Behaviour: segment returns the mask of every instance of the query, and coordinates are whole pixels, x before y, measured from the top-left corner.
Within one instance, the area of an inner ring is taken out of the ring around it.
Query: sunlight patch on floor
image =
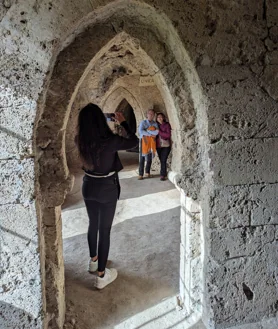
[[[175,208],[180,206],[180,192],[176,189],[155,193],[131,199],[119,200],[117,207],[113,225],[117,224],[136,217],[147,216],[147,215],[159,213],[167,210]],[[85,206],[81,208],[70,210],[64,210],[62,214],[63,232],[63,238],[67,238],[86,233],[88,228],[88,218]],[[159,214],[157,218],[159,220]]]
[[[114,329],[173,329],[171,328],[180,329],[193,328],[200,329],[204,327],[198,326],[199,325],[193,326],[199,320],[195,317],[189,316],[188,317],[184,310],[178,310],[177,305],[177,297],[174,296],[163,300],[158,304],[135,315],[129,318],[124,320],[120,323],[114,326]]]
[[[119,172],[119,178],[122,179],[127,179],[132,178],[138,176],[138,172],[135,170],[130,170],[126,171],[123,171]]]

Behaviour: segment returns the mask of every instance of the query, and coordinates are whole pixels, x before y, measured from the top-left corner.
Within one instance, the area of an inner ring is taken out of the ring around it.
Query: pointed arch
[[[36,146],[39,151],[36,156],[37,174],[37,207],[40,220],[44,226],[41,254],[47,275],[43,279],[45,283],[45,319],[57,327],[62,329],[65,308],[64,297],[64,272],[62,254],[61,223],[61,206],[68,191],[72,185],[72,178],[68,170],[65,153],[65,132],[72,104],[80,86],[97,59],[118,41],[130,36],[133,42],[133,48],[143,52],[155,73],[153,77],[166,105],[168,116],[172,124],[174,136],[173,169],[181,175],[187,173],[191,174],[191,180],[187,180],[189,194],[194,195],[199,199],[199,189],[202,177],[206,177],[207,165],[207,157],[205,145],[207,141],[206,101],[201,88],[197,74],[183,45],[171,22],[165,14],[159,13],[152,7],[142,2],[126,0],[120,0],[109,4],[91,13],[80,22],[73,33],[62,44],[60,53],[53,61],[53,69],[45,85],[45,89],[41,99],[37,123],[35,128]],[[125,93],[131,104],[135,103],[134,99]],[[191,311],[190,300],[186,308]],[[74,62],[74,70],[71,69]]]

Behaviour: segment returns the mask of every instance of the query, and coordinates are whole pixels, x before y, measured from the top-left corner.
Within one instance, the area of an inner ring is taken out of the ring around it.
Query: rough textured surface
[[[66,142],[67,163],[70,169],[74,169],[79,160],[74,141],[76,130],[79,111],[82,107],[91,102],[100,106],[106,114],[114,112],[123,100],[127,100],[133,108],[135,115],[138,127],[141,120],[145,119],[147,110],[152,108],[157,112],[161,112],[166,113],[164,102],[154,81],[150,86],[145,86],[140,83],[140,77],[151,77],[155,75],[156,71],[144,52],[139,46],[139,41],[122,32],[114,41],[106,51],[96,60],[80,86],[72,107],[67,125]]]
[[[41,301],[40,297],[41,293],[40,260],[37,252],[38,242],[36,215],[34,203],[27,206],[20,204],[13,204],[0,206],[1,220],[0,228],[1,232],[0,243],[1,247],[0,276],[0,296],[6,300],[0,302],[0,311],[1,315],[0,322],[0,328],[18,328],[19,321],[30,328],[41,327],[40,313],[41,309]],[[24,266],[19,266],[19,264],[24,264]]]
[[[276,204],[277,202],[277,192],[278,184],[255,184],[257,185],[245,186],[231,186],[216,190],[215,189],[215,194],[211,199],[211,217],[210,222],[211,228],[230,228],[245,227],[261,225],[267,225],[272,224],[277,225],[278,221],[278,216]]]
[[[278,182],[278,175],[276,171],[277,166],[276,157],[278,150],[278,145],[277,138],[270,138],[266,139],[259,139],[261,140],[250,139],[242,141],[236,141],[225,143],[225,146],[220,142],[212,146],[210,154],[212,158],[216,158],[220,161],[211,163],[212,169],[214,172],[215,183],[218,185],[242,185],[258,183],[274,183]]]
[[[41,270],[41,285],[49,287],[45,295],[38,289],[34,293],[47,322],[53,327],[60,327],[63,320],[63,271],[59,209],[73,182],[66,164],[65,147],[65,133],[70,112],[79,88],[95,62],[118,41],[122,31],[130,35],[137,47],[145,56],[142,65],[155,73],[155,81],[173,128],[174,140],[172,170],[179,174],[178,185],[182,187],[187,195],[199,201],[204,229],[201,242],[204,252],[202,267],[205,280],[203,292],[203,318],[208,328],[222,328],[260,321],[263,316],[272,318],[277,315],[276,262],[277,239],[273,241],[268,226],[275,231],[277,219],[275,192],[277,188],[277,94],[278,7],[276,0],[192,1],[168,1],[152,0],[140,1],[82,0],[78,2],[61,0],[56,2],[27,0],[19,1],[5,0],[0,3],[1,62],[0,89],[0,149],[1,187],[0,200],[6,210],[21,206],[22,212],[14,221],[22,216],[33,230],[31,236],[40,235],[40,243],[27,256],[24,264],[17,258],[14,250],[1,248],[4,258],[14,259],[14,267],[24,271],[25,262],[32,264],[27,273],[37,273]],[[24,316],[19,325],[30,327],[27,314],[31,303],[26,294],[12,324],[16,329],[19,316]],[[234,236],[239,237],[240,247],[228,251],[237,255],[243,252],[243,257],[231,259],[222,252]],[[1,310],[7,315],[11,310],[9,290],[1,293]],[[121,77],[109,69],[105,74],[111,91]],[[14,282],[30,291],[31,285],[28,274],[22,278],[17,272]],[[37,212],[27,216],[23,209],[32,205],[35,195]],[[59,311],[53,314],[53,294],[59,296]],[[31,322],[34,328],[41,328],[41,316],[37,315],[36,320]],[[1,215],[1,225],[6,225],[13,216]],[[255,291],[251,302],[241,289]],[[2,230],[1,239],[9,240],[11,232]],[[50,269],[53,276],[45,283],[45,271]],[[56,233],[50,240],[46,239],[48,232]],[[32,261],[41,254],[41,264]],[[7,263],[3,271],[13,272]],[[267,325],[263,323],[253,325],[264,329]],[[242,231],[246,236],[246,244],[242,239]],[[223,313],[222,305],[228,305]],[[34,191],[34,176],[37,184]],[[30,223],[38,223],[37,228]]]
[[[22,161],[18,160],[2,161],[0,163],[1,173],[2,175],[0,183],[1,190],[0,195],[0,200],[1,204],[18,203],[27,204],[34,199],[34,180],[33,163],[33,159],[25,159]]]

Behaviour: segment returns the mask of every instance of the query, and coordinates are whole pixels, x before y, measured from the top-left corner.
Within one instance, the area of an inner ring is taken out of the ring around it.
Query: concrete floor
[[[185,313],[176,310],[176,297],[179,291],[179,262],[180,220],[179,193],[169,181],[161,182],[158,177],[138,181],[136,171],[138,159],[138,154],[126,152],[120,153],[125,169],[120,175],[122,190],[121,199],[118,204],[111,235],[111,245],[108,266],[117,268],[119,274],[117,280],[102,291],[98,291],[93,288],[93,283],[95,276],[87,273],[88,251],[86,232],[88,220],[80,190],[83,173],[77,172],[75,186],[67,198],[63,206],[63,227],[67,312],[65,329],[106,329],[110,328],[121,329],[157,328],[161,329],[180,328],[188,328],[195,321],[185,317]],[[196,324],[193,329],[199,329],[204,328]]]

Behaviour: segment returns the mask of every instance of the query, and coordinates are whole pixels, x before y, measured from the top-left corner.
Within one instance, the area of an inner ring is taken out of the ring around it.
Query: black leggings
[[[157,151],[161,165],[160,175],[163,177],[166,177],[167,175],[167,159],[170,153],[171,149],[171,147],[160,147],[162,148],[157,148]]]
[[[97,255],[98,255],[98,271],[102,273],[105,269],[108,257],[110,245],[110,233],[115,212],[120,187],[117,175],[115,175],[105,178],[95,178],[85,175],[83,181],[82,192],[89,218],[88,236],[88,242],[91,259]],[[99,232],[99,236],[98,249],[97,246],[97,236]]]

